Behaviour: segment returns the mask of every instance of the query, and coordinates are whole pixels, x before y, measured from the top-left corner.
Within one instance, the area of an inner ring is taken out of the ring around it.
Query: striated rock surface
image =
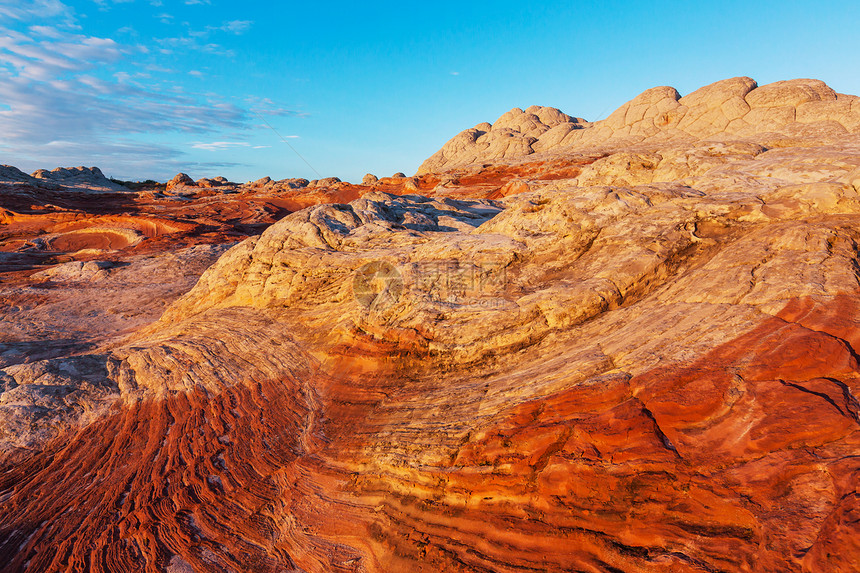
[[[140,209],[198,215],[190,223],[220,230],[206,241],[194,225],[173,232],[182,249],[150,238],[102,258],[36,265],[1,288],[6,322],[19,329],[0,344],[0,571],[347,571],[854,572],[860,556],[860,363],[860,135],[848,128],[853,100],[809,79],[761,86],[742,78],[719,82],[682,98],[671,88],[651,89],[595,125],[538,106],[506,114],[487,152],[502,155],[467,166],[446,155],[445,172],[369,180],[358,186],[329,180],[305,189],[263,179],[227,195],[137,198]],[[229,213],[280,204],[279,219],[256,235],[236,225],[228,242]],[[570,125],[579,142],[517,157],[522,144]],[[6,218],[35,215],[11,205]],[[791,107],[795,124],[777,124]]]

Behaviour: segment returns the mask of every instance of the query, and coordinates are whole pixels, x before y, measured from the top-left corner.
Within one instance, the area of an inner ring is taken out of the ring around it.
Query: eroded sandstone
[[[0,371],[0,440],[5,460],[0,477],[0,559],[6,570],[460,571],[854,572],[858,558],[860,447],[860,296],[857,98],[836,94],[820,81],[796,80],[758,87],[750,78],[734,78],[681,97],[672,87],[649,90],[593,125],[550,108],[519,109],[459,135],[413,177],[367,178],[359,186],[328,179],[307,186],[261,179],[227,194],[191,184],[187,197],[135,195],[143,214],[180,226],[91,259],[74,251],[72,261],[32,260],[1,292],[18,341]],[[37,228],[56,234],[70,222],[104,225],[108,214],[10,202],[3,213],[21,238]],[[68,336],[68,345],[26,346],[48,332]],[[104,307],[128,310],[131,299],[142,300],[138,313],[111,319]],[[76,312],[51,310],[66,301],[79,301]],[[195,206],[195,218],[177,216],[183,204]],[[172,259],[185,270],[181,278],[169,272]],[[28,186],[29,198],[53,191]]]

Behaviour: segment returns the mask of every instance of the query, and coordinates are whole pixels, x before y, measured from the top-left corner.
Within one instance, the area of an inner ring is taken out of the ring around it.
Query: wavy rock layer
[[[348,204],[318,204],[290,214],[226,251],[183,296],[164,290],[170,304],[157,321],[153,310],[125,320],[98,318],[89,348],[11,357],[0,372],[0,439],[4,454],[0,478],[0,561],[4,571],[321,571],[854,572],[860,555],[860,367],[855,349],[860,342],[860,140],[846,133],[838,138],[783,140],[784,147],[711,136],[658,148],[600,149],[413,178],[383,178],[358,187],[337,183],[325,196],[356,194]],[[87,280],[124,282],[121,269],[158,269],[156,254],[119,269],[74,263],[38,271],[69,287]],[[744,101],[779,108],[792,90],[748,89]],[[194,277],[217,252],[181,251]],[[543,108],[529,108],[542,124],[575,120]],[[537,121],[514,114],[506,122],[540,132]],[[649,107],[675,97],[657,89]],[[798,88],[795,100],[829,93]]]

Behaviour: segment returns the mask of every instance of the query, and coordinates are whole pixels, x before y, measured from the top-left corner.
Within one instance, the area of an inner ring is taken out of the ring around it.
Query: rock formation
[[[448,142],[419,168],[419,173],[436,172],[475,163],[522,157],[541,152],[570,153],[585,150],[619,150],[637,146],[662,148],[679,142],[687,146],[694,142],[749,141],[783,147],[802,141],[817,141],[860,131],[860,100],[855,96],[838,94],[821,81],[804,79],[778,82],[759,87],[752,78],[740,77],[714,83],[683,97],[672,87],[659,87],[647,90],[614,112],[605,120],[589,123],[577,118],[571,118],[553,108],[531,107],[524,111],[515,108],[498,119],[495,124],[483,123],[462,132]]]
[[[192,186],[196,185],[195,181],[188,175],[184,173],[179,173],[167,182],[167,191],[171,190],[175,187],[181,185]]]
[[[226,178],[219,176],[220,177],[208,178],[203,178],[199,179],[196,183],[197,186],[207,188],[216,187],[220,187],[231,184]]]
[[[1,571],[395,571],[854,572],[860,556],[860,366],[856,352],[860,339],[860,136],[854,97],[835,94],[821,82],[798,80],[762,86],[744,77],[708,86],[682,98],[672,88],[654,88],[595,124],[538,106],[512,112],[443,148],[413,177],[386,177],[358,186],[332,180],[295,190],[263,179],[227,195],[176,197],[135,196],[139,212],[150,208],[164,222],[173,204],[176,230],[90,258],[35,260],[10,275],[0,292],[11,329],[0,343],[0,565]],[[21,201],[4,207],[20,238],[61,212]],[[251,211],[281,205],[242,228],[231,213]],[[108,216],[80,211],[79,221]]]
[[[38,170],[32,174],[32,178],[43,180],[60,186],[67,189],[74,189],[89,192],[109,192],[126,191],[126,189],[106,178],[98,167],[57,168],[51,171],[43,169]]]
[[[0,185],[6,185],[22,183],[33,185],[38,185],[39,181],[34,177],[28,175],[16,167],[8,165],[0,165]]]
[[[307,185],[308,188],[325,187],[329,187],[341,182],[341,180],[337,177],[326,177],[318,180],[314,180],[310,181]]]

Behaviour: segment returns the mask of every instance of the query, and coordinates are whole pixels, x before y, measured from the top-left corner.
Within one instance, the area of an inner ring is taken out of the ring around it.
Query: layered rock
[[[0,427],[6,463],[0,472],[0,560],[6,570],[501,571],[757,571],[853,572],[857,561],[860,459],[860,329],[860,189],[860,143],[856,134],[819,131],[765,131],[786,106],[839,102],[820,83],[801,81],[761,87],[742,78],[716,84],[682,98],[666,87],[648,91],[604,121],[629,127],[565,153],[420,176],[385,178],[359,186],[336,182],[304,194],[309,202],[353,196],[348,203],[319,204],[294,212],[227,250],[182,297],[171,289],[167,310],[123,321],[101,317],[91,347],[11,358],[0,372]],[[120,285],[153,261],[131,260],[127,268],[81,263],[41,270],[33,280],[63,283],[68,291],[113,280]],[[538,139],[569,122],[590,138],[610,124],[585,124],[544,107],[506,116],[505,128]],[[23,289],[12,316],[41,321],[50,310]],[[751,140],[730,125],[743,100],[750,110],[740,116],[756,133]],[[670,129],[653,124],[664,113]]]

